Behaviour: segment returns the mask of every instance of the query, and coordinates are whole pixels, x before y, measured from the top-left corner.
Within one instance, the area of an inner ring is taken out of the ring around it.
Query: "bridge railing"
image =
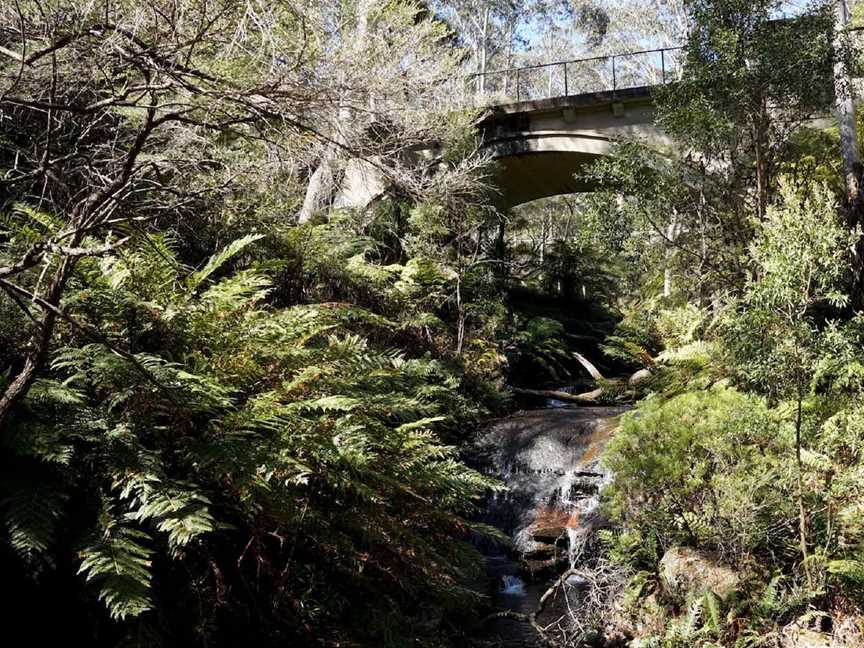
[[[509,103],[624,89],[634,87],[659,85],[675,81],[680,77],[682,66],[682,47],[670,47],[533,65],[471,74],[463,79],[464,87],[459,90],[464,104],[483,105]]]

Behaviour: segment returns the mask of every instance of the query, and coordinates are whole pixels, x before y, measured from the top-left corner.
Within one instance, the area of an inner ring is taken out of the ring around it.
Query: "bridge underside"
[[[579,176],[601,155],[583,152],[548,151],[499,158],[495,181],[499,191],[497,201],[502,209],[512,207],[541,198],[564,194],[595,191],[597,185]]]
[[[543,197],[596,190],[596,185],[582,177],[591,163],[608,154],[612,143],[619,140],[639,140],[657,150],[669,149],[671,141],[653,125],[654,109],[650,88],[644,87],[495,106],[489,109],[477,125],[483,139],[483,147],[499,163],[493,180],[498,190],[497,207],[503,210]],[[387,182],[378,169],[367,161],[359,158],[348,163],[344,180],[335,204],[342,207],[364,207],[386,191]],[[436,144],[414,152],[416,156],[427,160],[436,156]]]

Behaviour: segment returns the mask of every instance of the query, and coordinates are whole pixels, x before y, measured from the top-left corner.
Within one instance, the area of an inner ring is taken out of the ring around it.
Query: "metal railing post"
[[[660,49],[661,57],[661,83],[664,84],[666,83],[665,66],[665,49]]]
[[[569,96],[568,85],[567,63],[565,62],[563,63],[564,81],[564,92],[565,96]]]
[[[611,58],[612,68],[612,91],[615,91],[617,89],[616,66],[615,64],[616,56],[613,55]]]
[[[520,73],[520,69],[516,69],[516,80],[517,98],[517,102],[521,102],[521,92]]]

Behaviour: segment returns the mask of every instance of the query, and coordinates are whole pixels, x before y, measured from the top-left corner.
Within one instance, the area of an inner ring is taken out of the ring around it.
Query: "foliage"
[[[356,599],[355,581],[362,576],[367,591],[399,590],[412,599],[431,597],[443,602],[459,598],[456,576],[470,565],[471,552],[456,539],[468,526],[458,515],[470,512],[491,482],[458,462],[453,447],[440,444],[434,430],[447,416],[471,406],[458,403],[459,377],[432,358],[409,358],[397,350],[371,344],[362,330],[395,332],[391,324],[357,308],[305,306],[273,310],[263,301],[273,284],[255,268],[225,273],[224,266],[257,238],[250,235],[217,252],[196,271],[182,270],[168,241],[152,239],[135,249],[88,264],[73,301],[87,296],[84,316],[110,331],[116,345],[133,339],[131,355],[120,357],[102,344],[80,344],[57,350],[51,375],[29,394],[24,413],[13,421],[12,451],[54,472],[59,495],[4,489],[4,513],[14,546],[22,555],[48,558],[64,554],[51,529],[62,516],[75,514],[75,528],[94,537],[80,552],[80,570],[115,619],[137,617],[170,595],[154,585],[154,560],[180,561],[201,578],[210,570],[231,582],[252,568],[261,588],[284,603],[301,600],[300,619],[325,619]],[[104,512],[88,520],[81,499],[90,495]],[[411,607],[389,598],[392,613],[411,614]],[[236,566],[215,556],[225,553],[241,557]],[[290,582],[280,579],[294,564],[299,572]],[[198,557],[207,555],[217,562],[206,568]],[[78,467],[85,458],[90,467],[82,476]],[[75,508],[63,505],[74,494]]]
[[[841,307],[847,300],[840,290],[845,274],[845,261],[858,235],[850,232],[837,221],[835,200],[827,187],[819,184],[802,197],[787,185],[782,186],[782,203],[770,208],[765,221],[759,224],[756,238],[751,247],[751,257],[755,276],[749,281],[740,312],[730,318],[725,335],[727,346],[733,359],[737,359],[741,378],[748,384],[766,390],[770,395],[781,398],[793,392],[801,392],[808,386],[818,349],[817,307]]]
[[[783,497],[790,487],[789,474],[782,460],[789,443],[788,431],[759,398],[747,396],[728,386],[716,386],[708,390],[686,393],[669,399],[649,398],[633,413],[625,416],[620,431],[608,446],[604,461],[617,476],[610,492],[610,506],[615,515],[644,536],[654,538],[663,546],[679,543],[697,543],[715,549],[732,561],[753,553],[782,550],[788,540],[785,536],[794,520],[794,511]]]

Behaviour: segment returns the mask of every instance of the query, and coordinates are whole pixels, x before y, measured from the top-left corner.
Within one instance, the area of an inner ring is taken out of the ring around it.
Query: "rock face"
[[[671,599],[680,602],[712,592],[720,598],[724,600],[740,589],[742,579],[735,571],[718,563],[714,558],[704,552],[686,547],[673,547],[666,552],[660,563],[660,574],[664,591]]]

